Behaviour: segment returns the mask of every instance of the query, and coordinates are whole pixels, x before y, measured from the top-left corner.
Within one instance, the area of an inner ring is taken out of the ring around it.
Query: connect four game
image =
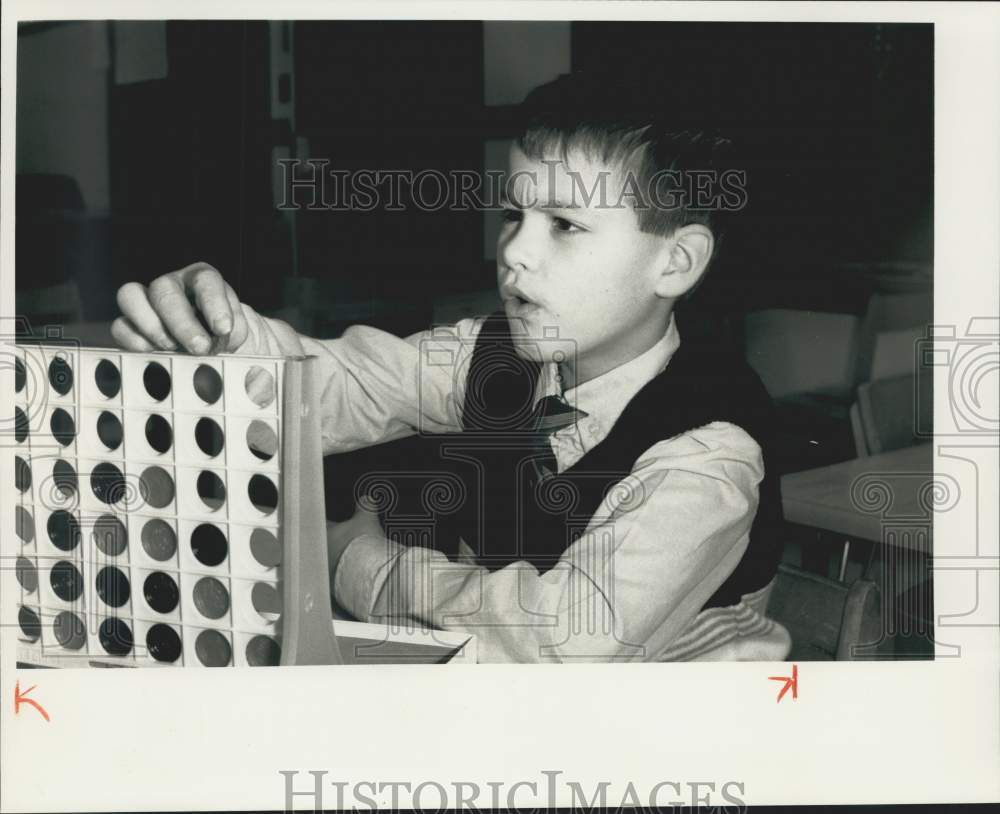
[[[15,345],[15,570],[20,589],[17,606],[18,664],[43,667],[246,667],[306,664],[475,662],[475,637],[409,625],[363,623],[333,614],[327,558],[321,440],[314,359],[223,355],[199,357],[163,352],[146,354],[39,341]]]
[[[229,356],[197,357],[165,353],[144,354],[47,344],[21,344],[15,356],[16,534],[17,544],[19,663],[41,666],[254,666],[341,662],[331,622],[322,489],[321,447],[311,360]]]

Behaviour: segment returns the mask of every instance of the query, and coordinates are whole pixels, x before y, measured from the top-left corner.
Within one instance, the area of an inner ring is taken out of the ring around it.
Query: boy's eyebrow
[[[571,201],[567,202],[564,198],[555,197],[546,199],[539,207],[543,209],[564,209],[571,210],[583,208],[579,202],[577,202],[575,198]]]
[[[580,203],[574,200],[570,201],[557,197],[536,202],[539,208],[547,210],[553,209],[574,210],[583,208]],[[515,208],[522,209],[528,208],[524,203],[516,200],[505,192],[500,193],[500,205],[509,205]]]

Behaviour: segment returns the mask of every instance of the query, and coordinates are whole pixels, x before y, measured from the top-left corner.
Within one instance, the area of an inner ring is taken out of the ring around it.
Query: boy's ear
[[[689,224],[677,229],[668,240],[666,263],[662,266],[655,285],[655,293],[662,298],[678,298],[694,287],[706,270],[713,253],[714,243],[714,236],[709,228],[700,224]]]

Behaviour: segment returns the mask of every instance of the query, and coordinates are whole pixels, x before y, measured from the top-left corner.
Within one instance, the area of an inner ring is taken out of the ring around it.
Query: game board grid
[[[166,623],[181,631],[182,655],[175,664],[200,664],[200,660],[194,655],[192,642],[200,631],[215,630],[227,638],[231,647],[234,637],[238,646],[232,649],[232,664],[239,665],[249,660],[245,647],[256,636],[255,646],[261,644],[260,635],[280,636],[280,619],[247,616],[247,609],[253,609],[252,592],[264,590],[271,595],[271,608],[280,611],[277,588],[280,583],[280,566],[267,568],[257,564],[257,569],[273,572],[273,581],[265,581],[266,572],[244,577],[232,569],[240,551],[249,557],[249,535],[262,526],[257,523],[250,525],[229,522],[233,511],[229,477],[231,471],[244,486],[256,471],[270,469],[274,486],[280,490],[279,455],[275,454],[270,461],[261,461],[247,449],[247,456],[252,458],[255,465],[249,472],[227,469],[232,444],[226,442],[218,456],[209,456],[192,444],[182,447],[180,451],[189,457],[202,457],[200,466],[177,465],[168,469],[179,494],[191,479],[183,477],[186,472],[201,472],[211,468],[205,465],[221,457],[222,470],[218,470],[227,488],[225,523],[218,523],[224,528],[229,551],[223,562],[213,567],[199,564],[189,552],[189,546],[178,543],[177,550],[169,560],[170,570],[158,569],[170,575],[177,584],[181,599],[177,608],[166,614],[161,614],[146,605],[145,599],[137,597],[136,586],[143,584],[148,575],[157,571],[152,562],[144,562],[141,554],[133,557],[132,551],[143,552],[143,546],[134,546],[133,526],[155,519],[173,523],[180,540],[189,540],[185,527],[195,525],[187,515],[192,504],[189,494],[173,501],[155,514],[146,505],[146,515],[140,516],[133,513],[123,513],[119,515],[129,533],[129,544],[120,556],[98,554],[90,535],[95,517],[89,520],[79,514],[81,509],[101,512],[100,516],[115,515],[114,509],[127,507],[128,500],[112,506],[90,500],[90,490],[78,482],[77,494],[80,505],[71,512],[80,526],[81,539],[88,542],[70,552],[58,550],[39,529],[39,520],[45,520],[60,509],[53,509],[43,515],[34,510],[35,533],[31,542],[22,544],[23,559],[33,566],[36,577],[36,590],[40,594],[32,608],[42,621],[42,646],[48,643],[65,650],[52,639],[50,620],[58,613],[73,609],[89,600],[96,604],[103,604],[94,586],[85,587],[75,601],[66,601],[55,595],[46,581],[37,577],[39,560],[60,559],[74,564],[83,575],[83,586],[88,586],[88,571],[95,572],[106,564],[115,564],[127,578],[130,591],[129,599],[117,609],[109,608],[112,617],[123,619],[132,628],[135,645],[129,655],[116,658],[122,661],[139,661],[142,638],[152,625]],[[83,416],[77,410],[72,397],[79,382],[78,378],[67,393],[54,395],[53,404],[46,405],[45,424],[49,423],[56,409],[64,409],[77,423],[77,432],[72,442],[53,452],[49,457],[71,463],[80,478],[86,478],[100,462],[121,461],[123,475],[130,475],[132,469],[125,461],[158,465],[169,458],[176,463],[178,455],[178,439],[189,439],[195,418],[199,420],[211,411],[200,405],[190,421],[186,420],[185,413],[173,407],[174,387],[168,397],[149,410],[147,405],[117,408],[113,405],[120,401],[123,405],[130,402],[123,389],[118,399],[106,399],[92,410],[83,409]],[[126,429],[131,423],[134,437],[136,417],[142,419],[156,412],[165,412],[168,399],[172,402],[169,410],[176,422],[180,415],[181,432],[174,431],[174,442],[166,453],[154,452],[143,460],[133,455],[127,444],[130,433]],[[185,590],[215,571],[226,573],[228,568],[228,581],[220,580],[229,598],[229,608],[219,620],[207,620],[194,608],[193,589]],[[100,450],[99,445],[87,434],[92,427],[92,418],[106,411],[118,417],[125,431],[120,450]],[[117,362],[119,371],[128,371],[130,360],[122,365],[120,355],[91,351],[64,357],[67,361],[60,370],[87,371],[106,359]],[[233,439],[233,426],[238,427],[239,437],[244,437],[253,420],[260,420],[260,411],[250,415],[226,415],[224,411],[227,389],[219,401],[219,419],[225,428],[225,438]],[[22,495],[20,508],[24,511],[24,505],[37,509],[35,498],[38,480],[33,471],[37,462],[29,453],[37,445],[32,443],[35,433],[30,431],[23,445],[29,450],[27,463],[32,471],[32,484]],[[110,658],[98,642],[92,625],[88,625],[87,646],[80,649],[84,653],[104,659]],[[90,459],[75,454],[80,434],[84,434],[85,445],[94,456]],[[166,367],[173,382],[177,373],[189,359],[176,366],[177,358],[166,357],[171,367]],[[91,609],[79,609],[86,620],[100,618],[101,614]],[[266,423],[276,435],[280,445],[280,424],[276,419]],[[279,526],[278,510],[273,512],[274,518],[258,517],[259,521]],[[19,405],[27,405],[30,388],[25,387],[20,394]],[[234,546],[233,530],[242,530],[244,539]],[[84,550],[94,567],[88,569],[81,561]],[[211,514],[209,522],[219,520],[217,513],[200,510],[199,515]],[[178,502],[184,505],[184,512],[171,513]],[[176,568],[178,557],[187,564],[194,563],[189,567]],[[46,555],[37,554],[38,547],[49,549]],[[276,367],[279,384],[281,380],[281,364]],[[241,567],[246,567],[249,561],[245,557]],[[35,557],[30,556],[32,547],[36,549]],[[277,648],[277,643],[271,639],[269,644]],[[145,659],[152,661],[148,653]],[[228,380],[224,374],[224,385]]]

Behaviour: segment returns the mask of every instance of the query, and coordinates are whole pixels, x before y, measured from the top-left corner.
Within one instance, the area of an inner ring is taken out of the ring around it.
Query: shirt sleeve
[[[741,428],[720,421],[653,445],[637,462],[630,475],[610,491],[584,534],[568,548],[556,566],[543,574],[525,561],[495,571],[451,560],[430,548],[404,547],[382,537],[363,535],[347,546],[333,578],[336,600],[359,619],[376,622],[407,617],[432,627],[475,634],[481,662],[531,662],[652,660],[681,634],[742,558],[758,503],[758,485],[764,474],[760,448]]]
[[[467,367],[483,319],[465,319],[452,326],[439,327],[404,338],[366,326],[352,326],[339,339],[321,340],[300,335],[284,321],[262,317],[246,304],[242,306],[251,333],[236,353],[243,355],[317,356],[322,386],[320,405],[324,455],[395,440],[417,432],[447,432],[459,430]]]

